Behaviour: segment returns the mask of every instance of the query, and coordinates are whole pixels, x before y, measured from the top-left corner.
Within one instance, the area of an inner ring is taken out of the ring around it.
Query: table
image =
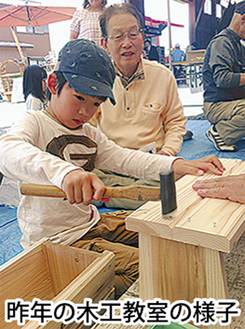
[[[203,85],[202,73],[203,63],[203,59],[199,60],[187,61],[178,62],[175,62],[171,64],[173,68],[176,67],[182,67],[185,74],[185,77],[176,78],[178,82],[184,81],[182,80],[187,81],[191,90],[191,91],[195,92],[198,91],[202,91]],[[165,66],[169,66],[168,62]]]
[[[228,298],[226,279],[224,268],[222,252],[230,253],[234,244],[243,234],[245,230],[245,205],[224,200],[200,198],[191,186],[198,177],[186,175],[176,183],[177,195],[177,209],[168,215],[162,216],[160,202],[148,202],[129,216],[126,220],[127,229],[139,232],[140,270],[140,298],[147,300],[157,298],[166,299],[171,301],[184,300],[191,302],[197,297],[204,298],[224,299]],[[245,163],[238,159],[221,159],[226,168],[225,175],[232,174],[245,173]],[[222,329],[227,329],[231,326],[221,326],[217,324],[209,328]],[[210,178],[215,175],[206,173],[202,178]]]

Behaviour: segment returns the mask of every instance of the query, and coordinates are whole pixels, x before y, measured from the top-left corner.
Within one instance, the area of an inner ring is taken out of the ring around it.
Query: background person
[[[171,55],[172,57],[172,63],[175,63],[185,61],[186,57],[186,56],[185,52],[180,49],[180,44],[177,43],[173,52]],[[186,83],[185,76],[186,78],[186,74],[184,70],[182,65],[181,64],[179,65],[173,65],[174,71],[174,75],[176,79],[178,85],[181,83]]]
[[[74,14],[70,27],[70,40],[81,38],[88,39],[95,42],[99,46],[101,46],[101,32],[99,24],[99,17],[107,3],[107,0],[85,0],[83,4],[83,9],[77,10]]]
[[[151,44],[151,40],[147,38],[148,39],[145,39],[144,43],[145,47],[144,48],[146,56],[147,59],[159,62],[159,54],[157,50],[157,47],[156,47]]]
[[[32,110],[36,111],[44,109],[47,107],[47,87],[46,83],[47,79],[47,73],[45,69],[41,67],[36,65],[32,65],[27,67],[24,71],[23,78],[23,92],[27,110]]]
[[[180,45],[178,42],[175,46],[175,48],[171,56],[172,56],[172,61],[173,63],[178,62],[185,61],[186,57],[186,56],[185,52],[180,49]]]
[[[245,136],[245,101],[244,99],[245,91],[244,87],[245,83],[245,48],[241,44],[241,40],[245,40],[245,0],[236,5],[234,14],[230,25],[213,38],[207,48],[203,66],[204,105],[204,113],[212,125],[206,133],[208,139],[212,142],[218,151],[223,151],[232,152],[237,150],[235,143]]]

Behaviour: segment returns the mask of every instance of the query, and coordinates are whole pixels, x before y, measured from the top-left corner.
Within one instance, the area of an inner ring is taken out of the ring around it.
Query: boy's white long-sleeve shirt
[[[170,170],[175,157],[169,156],[154,155],[119,147],[96,128],[88,124],[84,124],[81,128],[73,130],[66,127],[51,117],[44,111],[27,111],[21,120],[12,127],[11,131],[0,138],[0,171],[7,177],[23,182],[39,184],[51,184],[61,187],[64,176],[69,172],[75,169],[80,168],[90,171],[95,168],[111,170],[121,174],[134,176],[139,178],[159,180],[159,174],[164,171]],[[18,220],[22,235],[21,244],[25,248],[44,237],[50,237],[55,243],[71,244],[85,234],[99,219],[99,214],[95,206],[72,205],[62,199],[54,198],[26,196],[22,195],[18,211]]]

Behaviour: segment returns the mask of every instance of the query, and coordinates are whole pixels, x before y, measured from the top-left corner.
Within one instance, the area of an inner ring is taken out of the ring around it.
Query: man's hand
[[[71,204],[75,203],[80,204],[82,201],[84,205],[89,205],[93,199],[97,201],[102,199],[102,197],[105,191],[105,187],[103,183],[96,174],[89,172],[84,171],[81,169],[77,169],[70,172],[64,177],[61,188],[66,192],[67,198]]]
[[[200,181],[196,181],[193,185],[193,190],[197,191],[198,195],[204,198],[205,197],[225,199],[230,199],[228,200],[241,203],[245,203],[245,173],[240,175],[229,176],[212,179],[209,179]]]
[[[191,160],[177,159],[173,162],[173,167],[175,175],[177,179],[186,174],[196,175],[200,176],[204,174],[204,172],[210,171],[211,172],[217,175],[222,175],[225,169],[223,165],[219,159],[214,155],[210,155],[200,159],[195,160]]]

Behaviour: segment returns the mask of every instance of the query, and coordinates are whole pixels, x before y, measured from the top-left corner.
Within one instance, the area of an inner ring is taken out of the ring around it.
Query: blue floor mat
[[[234,152],[220,152],[216,150],[212,142],[205,136],[205,132],[209,129],[210,123],[206,120],[188,120],[186,125],[186,129],[192,131],[194,135],[192,139],[184,142],[181,151],[179,155],[187,159],[195,159],[203,157],[211,154],[215,154],[219,158],[235,158],[245,160],[245,138],[234,144],[238,147],[238,151]]]
[[[17,217],[16,212],[17,214],[17,208],[12,208],[8,206],[1,205],[0,208],[0,265],[1,265],[12,258],[16,255],[20,253],[23,249],[20,245],[21,232],[18,225]]]
[[[236,143],[238,150],[237,152],[218,152],[214,147],[213,143],[210,142],[205,135],[205,133],[210,126],[209,122],[205,120],[187,120],[186,129],[191,130],[194,134],[192,139],[184,142],[181,151],[179,155],[187,159],[197,159],[214,153],[218,158],[236,158],[245,160],[245,141],[244,139]],[[21,233],[17,222],[16,213],[17,209],[6,206],[0,206],[0,265],[4,263],[19,253],[23,250],[20,244]],[[103,207],[99,207],[100,213],[116,211],[120,209],[110,209]]]

